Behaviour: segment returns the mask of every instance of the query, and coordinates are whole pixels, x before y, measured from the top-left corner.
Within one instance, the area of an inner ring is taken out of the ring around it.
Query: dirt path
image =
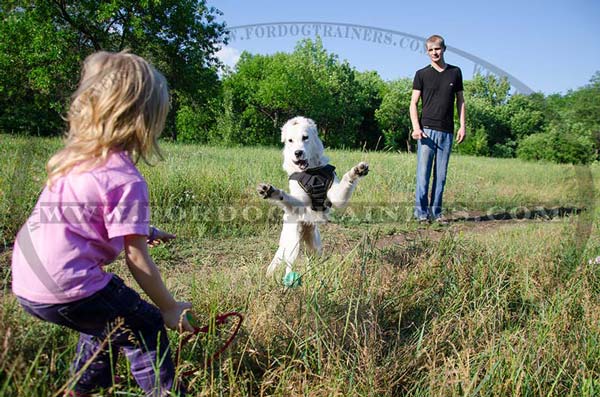
[[[370,246],[380,250],[404,247],[423,240],[438,241],[449,234],[467,233],[482,234],[492,233],[500,229],[533,224],[542,224],[550,222],[562,222],[566,217],[579,214],[581,209],[560,207],[551,209],[541,209],[536,211],[508,213],[503,212],[490,214],[482,212],[458,213],[447,218],[448,223],[444,225],[432,224],[421,225],[411,222],[363,224],[357,225],[342,225],[335,223],[329,223],[321,228],[325,252],[344,254],[355,248],[357,244],[367,236],[370,240]],[[192,240],[183,238],[163,251],[161,260],[168,263],[176,263],[180,266],[187,262],[193,262],[201,258],[209,258],[216,265],[235,262],[245,257],[260,257],[267,263],[275,251],[280,229],[280,225],[274,225],[272,229],[259,236]],[[0,252],[0,275],[5,276],[9,270],[12,251],[11,247]]]
[[[387,230],[382,224],[369,225],[367,229],[375,240],[375,248],[382,249],[397,246],[402,246],[417,240],[427,240],[438,241],[447,234],[465,232],[477,234],[491,233],[503,228],[534,224],[542,224],[550,222],[562,222],[567,217],[577,215],[583,211],[578,208],[567,207],[541,208],[534,210],[520,210],[509,212],[488,213],[481,211],[471,211],[467,213],[456,213],[446,218],[447,224],[441,225],[436,223],[424,224],[408,223],[397,229],[391,226]],[[343,227],[333,224],[329,224],[324,227],[337,235],[342,235],[350,229],[347,227]],[[355,239],[345,237],[346,243],[331,249],[340,251],[349,248],[348,246],[356,243]]]

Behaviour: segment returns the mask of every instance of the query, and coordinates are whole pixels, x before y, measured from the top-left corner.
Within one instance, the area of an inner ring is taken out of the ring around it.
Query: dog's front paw
[[[257,191],[260,196],[264,199],[276,199],[278,195],[278,189],[274,188],[271,184],[260,183],[257,187]]]
[[[353,173],[358,177],[362,177],[367,175],[369,171],[369,167],[368,163],[364,162],[360,162],[360,163],[356,165],[353,169]]]

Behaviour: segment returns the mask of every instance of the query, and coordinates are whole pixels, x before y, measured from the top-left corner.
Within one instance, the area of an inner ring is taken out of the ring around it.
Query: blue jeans
[[[418,220],[430,218],[435,219],[440,218],[442,211],[442,200],[445,184],[448,164],[453,142],[453,134],[425,128],[423,130],[427,137],[424,137],[418,141],[417,159],[416,192],[416,199],[414,215]],[[433,177],[431,193],[431,200],[429,200],[429,181],[433,170]]]
[[[33,302],[17,296],[18,301],[28,313],[42,320],[67,327],[80,332],[77,353],[72,369],[76,373],[89,364],[78,379],[74,387],[75,391],[82,394],[91,393],[101,388],[107,388],[112,385],[115,366],[119,351],[123,350],[130,363],[132,374],[147,396],[157,396],[173,387],[175,375],[174,365],[170,357],[169,345],[161,313],[156,307],[143,300],[137,292],[125,285],[122,279],[114,275],[106,287],[92,295],[77,301],[63,304],[45,304]],[[103,342],[112,330],[113,332],[109,341],[102,347]],[[121,325],[115,330],[116,321],[122,321]],[[180,389],[177,395],[182,396],[184,391]],[[100,348],[99,354],[93,357]]]

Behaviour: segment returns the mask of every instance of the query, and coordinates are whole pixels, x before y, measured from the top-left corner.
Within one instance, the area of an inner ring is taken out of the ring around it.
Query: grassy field
[[[150,250],[170,288],[178,298],[192,301],[200,323],[206,323],[212,313],[238,310],[247,318],[234,345],[218,360],[206,369],[202,364],[212,345],[210,339],[184,350],[181,368],[200,368],[189,380],[192,396],[600,396],[600,265],[590,265],[587,260],[600,255],[600,211],[594,187],[600,180],[600,168],[528,163],[517,160],[452,156],[445,197],[450,226],[421,226],[410,220],[414,188],[415,158],[412,154],[332,151],[328,154],[340,174],[360,160],[368,161],[372,169],[354,194],[353,205],[322,228],[325,254],[322,258],[300,258],[295,268],[304,275],[301,288],[284,289],[279,280],[265,278],[264,271],[276,249],[281,217],[255,194],[256,183],[267,182],[286,188],[279,150],[268,148],[221,148],[164,144],[165,160],[155,167],[139,166],[149,183],[154,224],[179,235],[177,241]],[[70,381],[69,366],[78,336],[73,332],[32,319],[19,308],[10,292],[10,254],[15,233],[28,216],[44,183],[44,162],[61,145],[58,140],[22,138],[0,135],[0,273],[2,277],[0,323],[0,396],[52,396]],[[140,396],[123,358],[115,370],[128,381],[112,388],[106,395]],[[107,268],[134,284],[121,258]],[[170,333],[173,349],[178,345],[178,334]]]

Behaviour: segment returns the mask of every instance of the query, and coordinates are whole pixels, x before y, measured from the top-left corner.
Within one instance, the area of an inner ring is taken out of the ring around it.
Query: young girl
[[[120,348],[124,351],[130,363],[133,376],[147,394],[153,396],[163,395],[174,387],[174,366],[170,356],[165,326],[182,331],[194,330],[182,314],[192,306],[185,302],[177,302],[167,290],[156,266],[148,254],[147,241],[167,240],[175,237],[149,226],[148,188],[145,181],[134,165],[140,157],[147,162],[154,156],[160,156],[157,140],[164,126],[169,104],[166,79],[142,58],[126,52],[117,53],[99,52],[86,58],[78,89],[73,95],[68,117],[69,128],[65,147],[51,158],[47,164],[48,180],[31,216],[17,235],[12,260],[12,288],[20,303],[27,312],[43,320],[68,327],[81,333],[73,366],[78,381],[68,395],[84,396],[113,384],[113,369]],[[104,271],[103,266],[113,262],[123,249],[129,270],[140,287],[157,306],[150,305],[115,275]]]

